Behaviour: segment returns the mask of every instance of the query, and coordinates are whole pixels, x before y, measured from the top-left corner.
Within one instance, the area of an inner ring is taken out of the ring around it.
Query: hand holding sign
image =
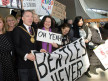
[[[41,49],[40,52],[44,53],[48,52],[44,49]]]
[[[53,47],[58,48],[58,45],[55,43],[51,43]]]
[[[31,53],[30,52],[27,56],[27,59],[31,61],[34,61],[35,59],[35,55],[34,55]]]

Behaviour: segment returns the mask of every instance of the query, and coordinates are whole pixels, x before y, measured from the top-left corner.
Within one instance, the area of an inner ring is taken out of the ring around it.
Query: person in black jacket
[[[32,27],[31,27],[33,20],[33,14],[30,10],[26,10],[22,15],[23,25],[16,27],[13,32],[13,39],[15,47],[16,52],[18,57],[18,71],[19,81],[38,81],[37,75],[36,74],[35,67],[33,62],[35,59],[35,54],[34,56],[31,52],[31,50],[35,50],[39,51],[39,50],[38,48],[40,47],[37,48],[36,33],[35,29]]]
[[[12,60],[12,56],[13,52],[12,54],[13,49],[13,45],[11,40],[9,39],[11,39],[9,35],[10,34],[6,32],[6,28],[4,20],[0,15],[0,81],[15,81],[15,76]]]

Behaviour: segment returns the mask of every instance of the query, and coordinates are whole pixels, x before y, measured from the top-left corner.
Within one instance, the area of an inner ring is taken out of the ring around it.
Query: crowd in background
[[[82,16],[76,16],[74,20],[70,19],[65,20],[62,24],[58,26],[57,23],[54,18],[49,15],[43,17],[42,21],[37,14],[33,12],[28,10],[23,12],[21,18],[21,15],[9,15],[4,18],[3,19],[1,15],[0,18],[0,81],[38,81],[37,78],[36,71],[35,71],[33,62],[35,59],[35,57],[32,53],[31,55],[31,50],[37,50],[37,52],[42,52],[46,53],[47,52],[51,53],[51,52],[76,40],[81,37],[83,37],[84,38],[90,62],[90,66],[86,72],[85,73],[88,77],[92,77],[91,76],[89,73],[89,72],[93,73],[97,75],[96,69],[99,68],[105,70],[101,63],[95,54],[94,55],[93,49],[101,44],[105,43],[105,39],[106,41],[108,38],[108,23],[107,23],[103,26],[99,23],[98,22],[84,23],[84,20]],[[46,31],[53,32],[57,33],[62,34],[62,45],[59,45],[55,43],[49,43],[38,41],[36,40],[36,36],[38,28]]]

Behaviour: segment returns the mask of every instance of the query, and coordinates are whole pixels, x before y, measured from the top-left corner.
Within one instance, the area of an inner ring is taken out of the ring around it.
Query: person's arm
[[[25,58],[23,57],[27,54],[23,49],[22,51],[21,44],[21,33],[20,28],[16,27],[13,31],[13,40],[16,52],[18,55],[19,56],[23,59]]]
[[[51,43],[54,48],[58,48],[58,45],[55,43]]]
[[[96,44],[101,44],[105,42],[106,41],[102,40],[98,32],[99,31],[94,30],[90,30],[92,31],[92,42]]]
[[[88,35],[87,37],[88,43],[91,39],[92,33],[89,27],[88,28]]]

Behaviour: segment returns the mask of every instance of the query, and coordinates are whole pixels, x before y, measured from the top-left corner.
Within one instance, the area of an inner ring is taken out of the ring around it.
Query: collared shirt
[[[29,28],[31,26],[28,26],[24,24],[24,25],[29,33],[30,33]]]

